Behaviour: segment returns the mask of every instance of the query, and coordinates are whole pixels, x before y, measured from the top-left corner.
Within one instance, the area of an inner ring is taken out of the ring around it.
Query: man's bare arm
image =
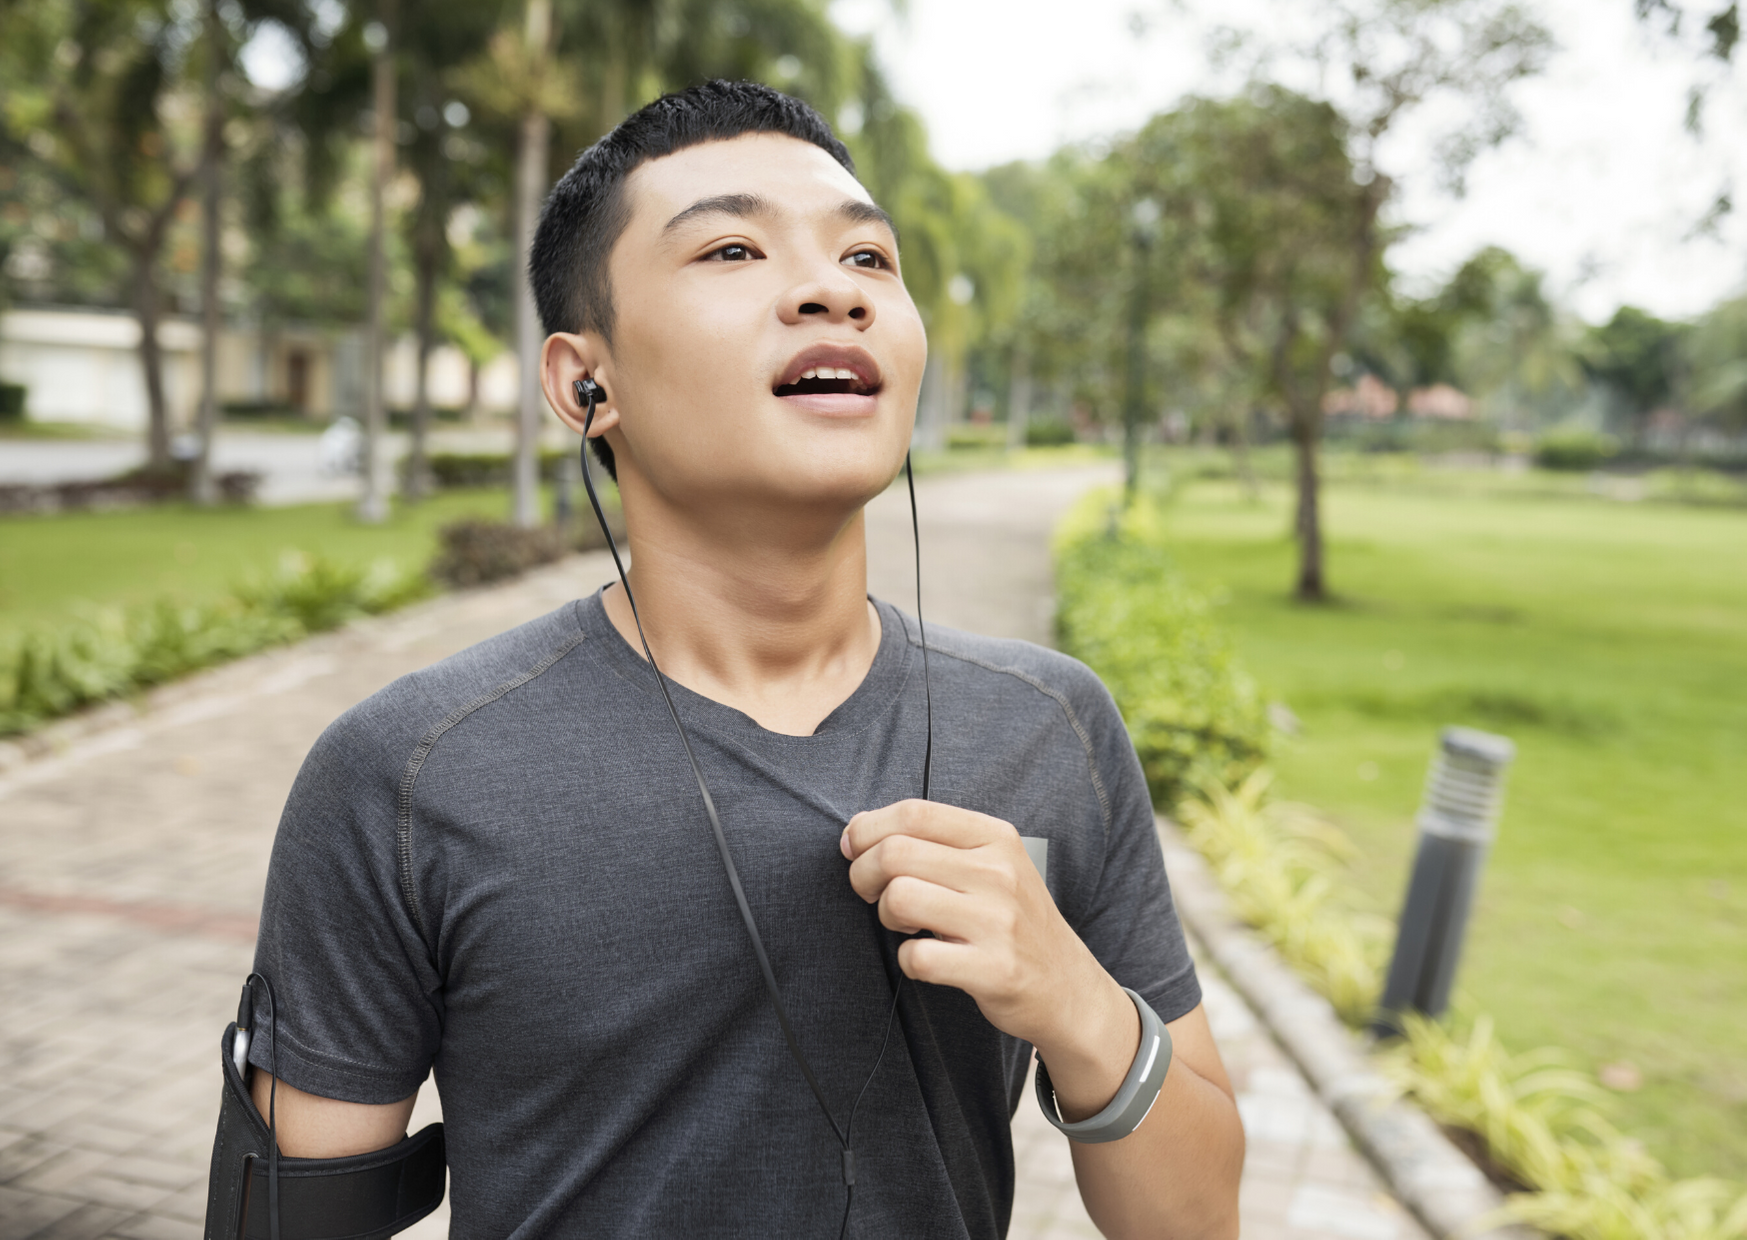
[[[1204,1007],[1199,1006],[1167,1026],[1172,1038],[1173,1060],[1149,1118],[1123,1140],[1100,1144],[1070,1143],[1078,1188],[1090,1216],[1104,1234],[1111,1237],[1144,1237],[1164,1235],[1235,1236],[1237,1232],[1235,1189],[1243,1167],[1244,1139],[1231,1085],[1211,1033]],[[1181,1221],[1177,1227],[1164,1228],[1159,1221],[1163,1216]]]
[[[308,1093],[280,1081],[276,1091],[277,1140],[282,1154],[289,1157],[324,1158],[351,1156],[388,1148],[404,1138],[417,1095],[389,1104],[377,1105],[345,1102]],[[252,1074],[251,1095],[264,1120],[269,1114],[271,1075],[257,1068]]]

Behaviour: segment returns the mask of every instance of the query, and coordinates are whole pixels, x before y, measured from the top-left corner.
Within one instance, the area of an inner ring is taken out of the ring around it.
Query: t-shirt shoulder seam
[[[1112,823],[1112,810],[1091,738],[1066,694],[1019,668],[993,663],[962,652],[946,650],[931,646],[928,653],[951,658],[999,674],[1011,676],[1052,700],[1061,711],[1080,742],[1087,762],[1089,775],[1100,810],[1102,828],[1107,844]]]
[[[585,640],[587,634],[579,626],[533,666],[485,691],[452,710],[425,733],[413,750],[404,768],[397,796],[396,836],[396,860],[402,894],[417,931],[428,944],[429,936],[413,875],[411,851],[412,817],[412,797],[418,776],[431,751],[444,735],[472,714],[533,681],[556,664]]]

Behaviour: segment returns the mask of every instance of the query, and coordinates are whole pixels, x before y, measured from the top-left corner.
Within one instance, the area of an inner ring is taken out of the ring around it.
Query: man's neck
[[[867,600],[864,514],[807,519],[786,514],[702,523],[657,502],[628,506],[633,564],[629,574],[651,650],[668,678],[708,698],[742,711],[769,731],[807,736],[863,682],[880,644],[879,614]],[[614,585],[605,594],[606,613],[623,637],[641,654],[635,623],[622,589]]]

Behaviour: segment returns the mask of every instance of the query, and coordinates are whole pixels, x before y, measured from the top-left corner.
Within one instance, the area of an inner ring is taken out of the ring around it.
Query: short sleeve
[[[1094,898],[1074,929],[1117,982],[1141,995],[1166,1023],[1187,1014],[1201,1002],[1201,991],[1170,890],[1151,801],[1140,762],[1113,699],[1093,673],[1084,669],[1068,698],[1091,757],[1093,776],[1100,788],[1107,815],[1104,863]]]
[[[347,1101],[385,1105],[411,1096],[425,1079],[439,1044],[443,1017],[440,977],[402,891],[397,837],[400,780],[417,740],[407,735],[409,711],[389,695],[378,695],[350,711],[327,730],[307,756],[288,798],[273,847],[257,943],[255,968],[272,982],[278,1020],[269,1018],[263,996],[256,996],[258,1031],[251,1044],[250,1062],[305,1092]]]

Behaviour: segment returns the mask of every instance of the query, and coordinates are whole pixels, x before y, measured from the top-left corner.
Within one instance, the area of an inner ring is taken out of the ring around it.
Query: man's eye
[[[874,250],[855,251],[844,260],[849,264],[860,268],[873,270],[888,268],[889,264],[885,256]]]
[[[749,246],[738,243],[730,243],[719,248],[706,256],[711,260],[725,262],[740,262],[749,261],[757,257],[755,253]]]

